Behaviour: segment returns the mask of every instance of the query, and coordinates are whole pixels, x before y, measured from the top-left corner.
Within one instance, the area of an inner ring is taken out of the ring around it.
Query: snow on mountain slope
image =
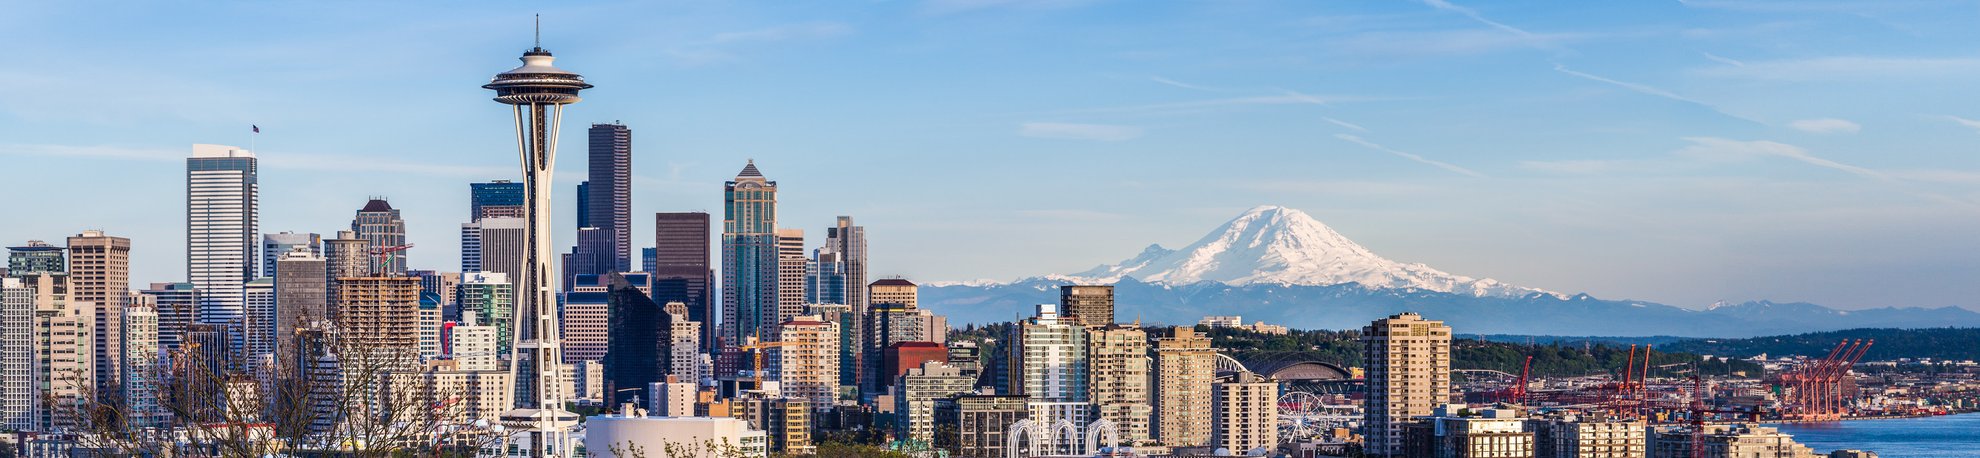
[[[1479,279],[1442,272],[1422,264],[1402,263],[1380,257],[1299,210],[1276,206],[1260,206],[1243,213],[1199,240],[1177,251],[1152,245],[1133,258],[1072,275],[1053,275],[1045,278],[1079,282],[1112,283],[1129,276],[1144,282],[1178,285],[1209,281],[1233,285],[1266,284],[1301,285],[1331,285],[1353,283],[1375,289],[1417,289],[1480,296],[1516,297],[1534,293],[1559,294],[1543,290],[1513,286],[1490,279]]]

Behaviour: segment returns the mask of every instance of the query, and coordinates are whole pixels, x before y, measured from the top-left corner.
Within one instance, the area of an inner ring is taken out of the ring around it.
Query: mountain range
[[[1242,315],[1245,319],[1304,329],[1354,329],[1376,318],[1410,310],[1447,322],[1459,332],[1485,334],[1742,337],[1868,327],[1980,327],[1980,313],[1960,308],[1881,308],[1843,311],[1813,304],[1758,301],[1693,309],[1642,301],[1597,299],[1585,293],[1572,295],[1447,273],[1422,264],[1404,263],[1380,257],[1300,210],[1265,205],[1244,212],[1193,243],[1176,250],[1153,245],[1127,260],[1072,274],[1043,275],[1010,282],[934,282],[921,287],[919,304],[948,316],[952,324],[1001,322],[1029,316],[1031,305],[1057,302],[1057,286],[1068,284],[1114,284],[1117,320],[1190,325],[1206,315]]]

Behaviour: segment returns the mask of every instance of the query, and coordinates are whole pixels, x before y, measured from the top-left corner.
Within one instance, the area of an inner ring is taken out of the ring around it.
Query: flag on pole
[[[251,125],[254,134],[255,133],[260,133],[260,129],[259,129],[258,125]]]

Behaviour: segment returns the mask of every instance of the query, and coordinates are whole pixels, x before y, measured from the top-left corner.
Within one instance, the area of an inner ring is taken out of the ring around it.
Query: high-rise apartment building
[[[893,429],[897,438],[932,445],[935,440],[935,412],[937,403],[971,391],[975,380],[961,374],[960,370],[943,362],[929,361],[916,367],[910,368],[896,380],[894,421]]]
[[[1167,446],[1198,446],[1210,444],[1211,430],[1202,420],[1210,416],[1213,411],[1210,387],[1215,380],[1215,366],[1216,352],[1207,336],[1197,335],[1191,327],[1174,327],[1172,336],[1157,339],[1155,344],[1156,362],[1155,367],[1156,391],[1154,411],[1158,414],[1152,425],[1155,438]]]
[[[1067,317],[1089,326],[1102,326],[1114,323],[1114,286],[1062,285],[1060,289],[1060,302],[1062,310],[1066,311]]]
[[[439,295],[422,290],[419,294],[419,301],[417,314],[418,344],[417,342],[418,354],[421,362],[427,362],[439,359],[441,355],[443,318],[442,301]]]
[[[276,305],[273,336],[276,356],[285,361],[296,357],[295,338],[298,330],[327,319],[328,315],[328,301],[326,265],[325,258],[306,249],[296,249],[284,254],[275,261],[278,265],[274,279]]]
[[[1440,321],[1426,320],[1419,314],[1407,312],[1376,321],[1363,328],[1362,340],[1367,361],[1363,430],[1365,454],[1371,456],[1397,456],[1403,454],[1403,426],[1417,417],[1432,415],[1435,409],[1450,399],[1450,353],[1451,329]]]
[[[92,333],[95,310],[93,306],[70,300],[70,283],[67,275],[41,273],[21,278],[26,287],[33,291],[34,311],[35,366],[32,370],[39,404],[36,409],[39,431],[51,431],[79,427],[80,406],[95,388]]]
[[[867,290],[869,294],[868,305],[883,304],[895,304],[903,306],[908,309],[918,309],[918,287],[913,282],[899,278],[877,280],[870,284]]]
[[[338,295],[336,319],[338,332],[347,359],[352,356],[352,350],[360,349],[369,360],[358,362],[372,367],[406,369],[417,363],[419,292],[418,280],[411,277],[347,277],[337,283]]]
[[[498,272],[472,272],[464,275],[457,304],[460,309],[463,324],[493,327],[497,334],[496,343],[500,355],[508,355],[512,344],[511,337],[513,330],[514,296],[513,282],[506,275]]]
[[[685,304],[680,302],[668,302],[663,307],[663,311],[668,314],[672,326],[669,368],[667,372],[671,377],[687,381],[699,381],[705,375],[700,367],[700,349],[702,329],[701,323],[690,318]]]
[[[776,230],[777,241],[778,263],[777,322],[782,323],[804,314],[806,282],[806,270],[807,260],[805,255],[803,230],[798,229],[780,229]]]
[[[295,250],[299,247],[310,253],[318,255],[322,255],[322,239],[320,235],[315,233],[301,233],[285,231],[278,233],[263,234],[262,238],[261,253],[261,262],[262,268],[260,276],[273,278],[277,276],[279,258]]]
[[[777,339],[781,346],[772,348],[771,355],[775,365],[767,371],[772,377],[765,378],[779,381],[782,395],[803,399],[815,406],[831,406],[836,399],[839,382],[839,328],[837,323],[824,321],[812,316],[800,316],[780,324]]]
[[[258,371],[266,368],[274,362],[278,328],[277,304],[278,297],[274,278],[263,277],[244,284],[245,314],[242,323],[244,366],[252,371]]]
[[[943,419],[957,426],[957,446],[960,456],[983,457],[996,457],[1007,456],[1008,434],[1010,425],[1028,418],[1029,412],[1026,397],[1021,395],[964,395],[956,398],[954,419]]]
[[[1095,418],[1109,420],[1116,425],[1119,439],[1126,445],[1142,444],[1151,440],[1149,421],[1152,413],[1147,334],[1138,327],[1109,324],[1088,328],[1087,349],[1089,401],[1093,406]]]
[[[779,248],[777,243],[776,182],[767,180],[750,161],[734,179],[725,184],[725,216],[722,237],[722,284],[723,304],[721,321],[726,345],[735,345],[745,341],[745,337],[766,338],[759,330],[774,327],[778,309]]]
[[[121,381],[123,350],[121,324],[129,292],[130,240],[122,237],[107,236],[101,231],[88,230],[68,238],[70,291],[70,300],[92,308],[95,384],[100,387],[114,387]],[[107,399],[108,393],[101,393],[98,397]]]
[[[593,227],[604,231],[608,237],[610,250],[599,254],[605,270],[592,273],[630,272],[631,226],[631,132],[627,126],[615,122],[610,124],[592,124],[588,132],[589,143],[588,182],[582,214],[587,218],[578,220],[578,227]]]
[[[238,323],[245,312],[243,285],[254,277],[256,240],[259,234],[258,175],[257,157],[251,152],[231,146],[196,144],[191,157],[187,159],[187,234],[186,257],[188,278],[201,292],[195,315],[199,321],[214,323]]]
[[[1524,424],[1524,432],[1532,433],[1533,445],[1533,456],[1537,458],[1646,458],[1648,445],[1646,440],[1647,424],[1639,419],[1606,418],[1602,417],[1565,415],[1548,418],[1527,419]]]
[[[1080,426],[1088,423],[1089,403],[1089,367],[1087,357],[1087,330],[1076,322],[1060,317],[1055,304],[1040,304],[1035,316],[1017,324],[1008,343],[1008,393],[1030,396],[1031,419],[1049,424],[1064,420]]]
[[[521,218],[525,201],[523,184],[505,180],[497,180],[490,182],[470,183],[470,222],[477,221],[489,217],[506,217]]]
[[[53,246],[39,240],[30,240],[23,246],[9,247],[7,276],[23,278],[30,277],[41,273],[68,274],[68,261],[64,247]]]
[[[356,214],[351,227],[358,237],[366,240],[371,249],[384,249],[406,246],[406,226],[399,210],[392,208],[384,198],[371,198]],[[372,265],[372,274],[402,276],[408,271],[407,261],[407,250],[399,249],[381,255],[377,265]]]
[[[677,213],[656,213],[655,218],[655,247],[648,272],[652,275],[654,298],[657,303],[678,302],[685,304],[688,319],[701,323],[701,349],[713,353],[716,348],[712,343],[719,334],[717,326],[719,310],[712,301],[711,292],[714,285],[714,275],[710,261],[711,219],[707,212],[681,212]]]
[[[324,241],[326,300],[331,306],[326,309],[328,319],[335,320],[339,278],[370,277],[372,258],[367,251],[372,247],[368,241],[358,236],[355,231],[338,231],[336,237]]]
[[[1213,413],[1211,417],[1211,443],[1214,447],[1230,450],[1235,454],[1250,455],[1253,450],[1262,449],[1269,455],[1278,444],[1278,411],[1279,383],[1267,377],[1249,372],[1238,372],[1227,381],[1221,381],[1212,385]]]
[[[185,331],[189,325],[195,322],[195,310],[200,299],[200,292],[195,285],[189,282],[178,283],[151,283],[148,289],[143,290],[138,293],[150,297],[158,312],[159,344],[161,351],[171,353],[181,350]]]
[[[497,344],[498,335],[496,327],[484,325],[458,325],[451,328],[451,341],[449,357],[455,360],[458,370],[479,371],[500,370],[500,348]]]
[[[119,329],[122,333],[121,382],[117,385],[121,402],[129,424],[136,427],[158,427],[164,425],[165,411],[160,404],[158,389],[162,386],[159,375],[164,369],[159,364],[158,314],[152,304],[134,304],[128,305],[121,317],[123,321]]]
[[[27,431],[35,426],[38,415],[36,409],[39,392],[35,383],[36,352],[35,303],[35,292],[20,278],[13,277],[9,276],[0,277],[0,428],[15,431]]]

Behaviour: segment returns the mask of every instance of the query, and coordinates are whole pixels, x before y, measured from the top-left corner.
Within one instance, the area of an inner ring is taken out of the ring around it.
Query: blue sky
[[[924,280],[999,279],[1077,270],[1129,257],[1151,242],[1180,247],[1246,208],[1267,203],[1303,209],[1386,257],[1532,287],[1697,306],[1720,300],[1809,301],[1842,307],[1980,305],[1980,45],[1980,3],[1928,1],[1412,2],[1154,2],[1047,0],[936,0],[853,2],[377,2],[108,3],[10,2],[0,20],[0,141],[10,210],[0,238],[10,244],[97,228],[135,239],[134,283],[183,278],[183,160],[193,143],[248,144],[248,125],[261,125],[263,229],[328,232],[344,227],[367,196],[385,195],[408,215],[415,268],[456,268],[457,225],[466,217],[466,182],[513,177],[516,162],[509,114],[478,87],[530,45],[530,14],[543,13],[545,47],[598,86],[568,111],[557,201],[566,206],[584,167],[582,130],[588,122],[624,121],[635,130],[635,241],[650,244],[652,211],[719,210],[720,185],[750,158],[783,187],[782,225],[806,229],[815,244],[834,215],[852,214],[871,231],[875,272]]]

